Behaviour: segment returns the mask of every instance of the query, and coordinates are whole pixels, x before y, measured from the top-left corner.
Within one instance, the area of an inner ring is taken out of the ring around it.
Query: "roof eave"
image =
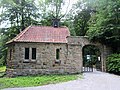
[[[23,41],[14,41],[6,44],[15,43],[58,43],[67,44],[67,42],[35,42],[31,41],[33,42]]]

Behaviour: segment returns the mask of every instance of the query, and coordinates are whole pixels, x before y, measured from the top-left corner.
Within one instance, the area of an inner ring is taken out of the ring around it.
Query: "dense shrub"
[[[1,59],[0,57],[0,66],[3,66],[5,61],[3,56]]]
[[[120,54],[111,54],[107,59],[107,71],[111,73],[118,74],[120,75]]]

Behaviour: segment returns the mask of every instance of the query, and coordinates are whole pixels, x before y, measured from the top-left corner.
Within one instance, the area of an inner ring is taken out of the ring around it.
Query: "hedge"
[[[120,75],[120,54],[111,54],[107,59],[106,63],[107,67],[107,71],[111,73],[118,74]]]

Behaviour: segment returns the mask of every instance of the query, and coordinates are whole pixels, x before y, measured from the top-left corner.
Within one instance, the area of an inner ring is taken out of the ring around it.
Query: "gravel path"
[[[120,90],[120,76],[118,76],[106,73],[96,71],[94,72],[90,72],[84,73],[84,77],[85,78],[76,80],[63,83],[56,84],[52,84],[43,86],[33,87],[18,88],[14,88],[4,89],[5,90]]]

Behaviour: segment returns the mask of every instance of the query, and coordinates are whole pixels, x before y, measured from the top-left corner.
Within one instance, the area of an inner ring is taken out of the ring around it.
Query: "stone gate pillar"
[[[103,72],[106,72],[106,61],[107,57],[111,54],[111,48],[107,46],[103,45],[101,49],[102,49],[101,52],[101,57],[102,69]]]
[[[67,56],[68,60],[68,61],[72,62],[70,64],[71,68],[71,72],[76,73],[81,73],[82,71],[82,63],[83,65],[82,56],[82,47],[80,43],[79,44],[79,39],[81,38],[75,37],[67,37],[68,43],[67,42],[68,46],[68,58]]]

